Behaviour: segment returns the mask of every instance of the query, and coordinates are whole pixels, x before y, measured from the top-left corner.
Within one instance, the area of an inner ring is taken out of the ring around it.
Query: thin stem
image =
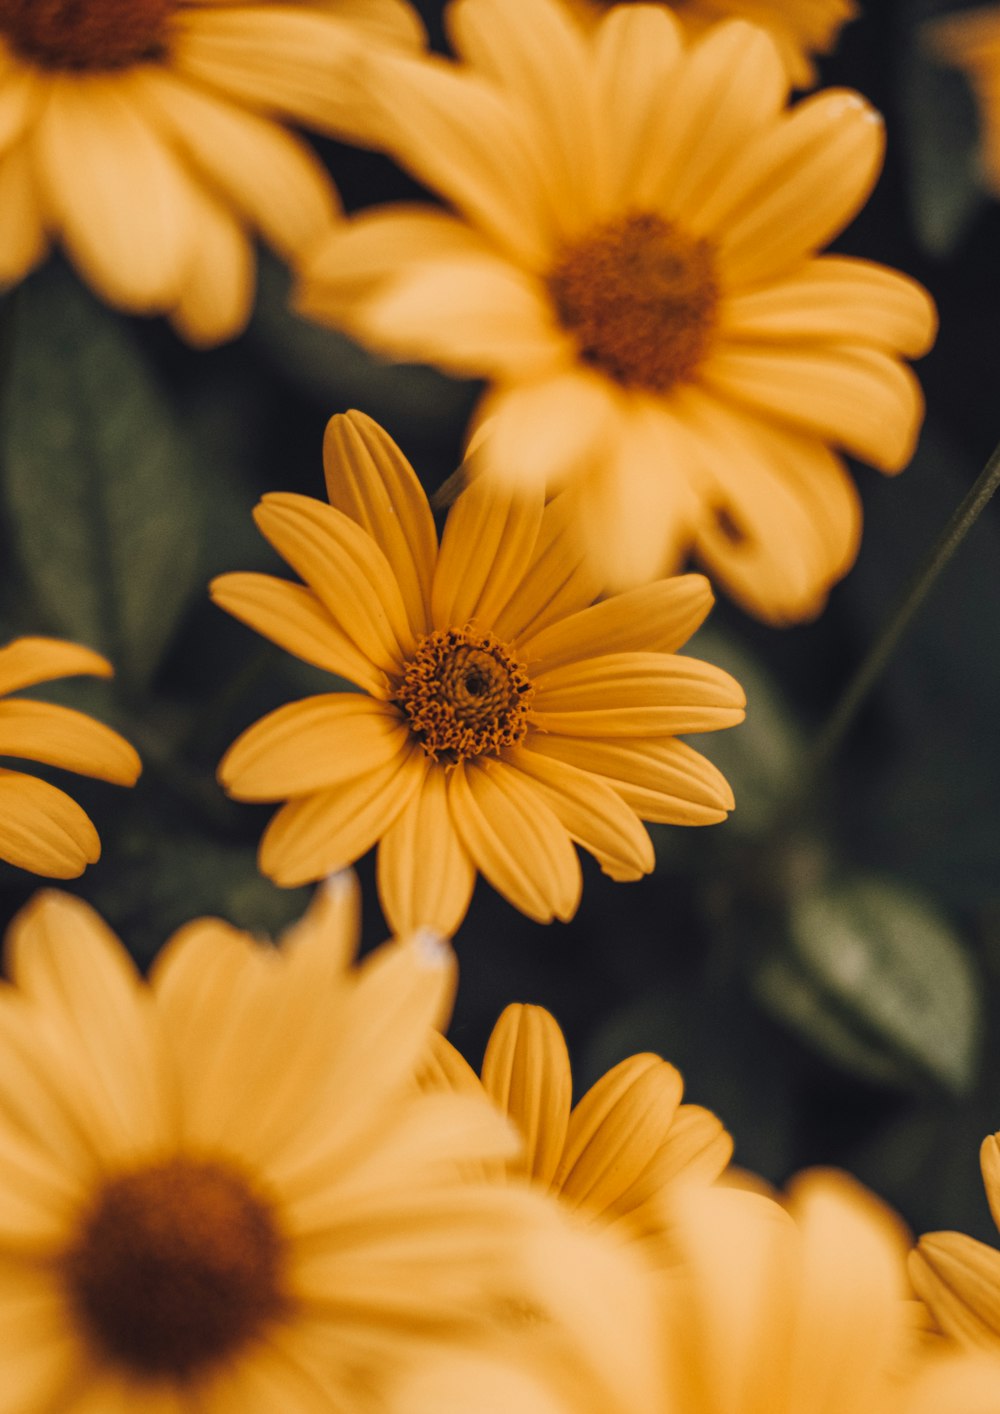
[[[851,728],[861,707],[881,674],[903,634],[941,573],[1000,485],[1000,447],[999,443],[975,482],[952,516],[941,535],[901,596],[896,607],[835,706],[814,745],[805,779],[812,783],[826,771]]]

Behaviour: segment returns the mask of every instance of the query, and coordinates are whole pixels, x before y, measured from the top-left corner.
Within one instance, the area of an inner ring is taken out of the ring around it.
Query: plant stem
[[[881,674],[902,636],[938,578],[989,501],[1000,486],[1000,447],[998,443],[979,476],[952,516],[938,540],[907,586],[878,636],[847,685],[816,740],[804,778],[812,785],[825,773],[853,725],[858,713]]]

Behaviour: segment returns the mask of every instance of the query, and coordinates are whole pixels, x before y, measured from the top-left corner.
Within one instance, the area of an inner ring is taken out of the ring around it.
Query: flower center
[[[115,69],[160,57],[164,51],[168,16],[177,8],[178,0],[0,0],[0,31],[20,57],[46,69],[93,70]]]
[[[132,1375],[188,1377],[241,1349],[288,1306],[281,1287],[283,1244],[270,1209],[238,1171],[216,1162],[175,1157],[109,1178],[83,1216],[75,1242],[62,1259],[62,1272],[71,1304],[80,1324],[105,1357],[126,1367]]]
[[[711,249],[706,241],[689,237],[664,218],[652,213],[632,213],[605,223],[565,250],[548,276],[548,287],[562,325],[576,338],[583,358],[625,387],[661,393],[692,377],[706,354],[715,326],[718,294]]]
[[[407,715],[411,729],[428,756],[447,765],[483,754],[493,754],[521,740],[527,731],[529,705],[534,691],[524,668],[494,635],[469,628],[436,630],[424,637],[408,662],[395,700]]]

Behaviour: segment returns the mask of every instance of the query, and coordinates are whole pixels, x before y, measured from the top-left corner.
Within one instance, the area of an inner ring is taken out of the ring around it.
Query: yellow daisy
[[[817,75],[812,56],[829,54],[835,47],[841,28],[859,14],[855,0],[677,0],[671,6],[690,35],[697,36],[709,25],[730,18],[744,19],[766,29],[778,47],[792,85],[797,88],[811,87],[816,81]],[[606,12],[613,0],[564,0],[585,24],[593,26]]]
[[[84,714],[63,706],[8,695],[62,676],[87,675],[110,677],[114,670],[104,657],[83,646],[55,639],[23,636],[0,648],[0,757],[24,758],[122,785],[133,785],[141,772],[141,761],[132,746],[114,730]],[[45,781],[6,768],[0,769],[0,860],[35,873],[57,878],[75,878],[100,857],[101,847],[97,831],[85,811],[63,791]]]
[[[927,1234],[921,1238],[910,1259],[910,1272],[915,1288],[943,1333],[966,1345],[983,1348],[1000,1357],[1000,1251],[963,1233],[944,1231]],[[992,1134],[984,1140],[979,1154],[986,1195],[994,1221],[1000,1228],[1000,1134]]]
[[[53,893],[38,895],[16,919],[8,936],[8,964],[15,985],[0,992],[0,1305],[4,1335],[0,1359],[0,1409],[65,1414],[236,1414],[381,1409],[379,1386],[404,1361],[417,1359],[428,1336],[458,1341],[490,1316],[490,1298],[520,1292],[529,1303],[531,1248],[559,1221],[555,1207],[531,1194],[459,1180],[460,1165],[505,1157],[514,1138],[489,1105],[462,1097],[417,1095],[411,1077],[429,1029],[447,1015],[455,979],[451,948],[429,933],[386,945],[345,975],[341,912],[321,913],[278,951],[214,919],[200,919],[174,934],[144,984],[113,933],[83,901]]]
[[[831,89],[786,109],[788,80],[775,45],[764,31],[737,21],[714,26],[694,45],[684,46],[679,24],[663,6],[618,4],[587,34],[555,0],[455,0],[447,14],[459,62],[372,57],[369,77],[379,142],[451,208],[396,204],[363,213],[325,238],[308,261],[298,303],[308,315],[344,326],[382,352],[490,381],[475,418],[487,429],[470,467],[498,481],[571,487],[578,522],[600,572],[618,587],[660,574],[690,550],[743,605],[773,623],[813,616],[855,557],[861,523],[857,493],[836,447],[892,473],[908,463],[922,418],[922,391],[902,357],[925,353],[935,333],[930,296],[908,277],[865,260],[816,254],[863,205],[881,166],[885,136],[880,116],[856,93]]]
[[[986,182],[995,194],[1000,195],[1000,6],[992,5],[969,11],[951,14],[927,26],[928,38],[939,57],[966,73],[978,100],[981,123],[981,163]]]
[[[51,237],[61,241],[81,273],[105,300],[127,311],[168,314],[180,333],[195,344],[209,344],[236,335],[249,317],[254,288],[253,234],[258,234],[286,259],[317,238],[339,212],[335,192],[319,160],[281,121],[288,120],[350,136],[357,99],[351,80],[355,52],[378,41],[413,48],[423,35],[417,18],[400,0],[96,0],[0,0],[0,285],[16,283],[45,256]]]
[[[304,587],[259,574],[225,574],[211,584],[215,602],[299,657],[348,679],[363,691],[318,695],[281,707],[244,732],[220,762],[219,779],[230,794],[246,801],[286,801],[261,838],[261,871],[285,887],[312,881],[357,859],[378,841],[378,887],[386,915],[397,932],[425,923],[451,934],[466,912],[478,870],[519,909],[538,920],[569,919],[578,907],[582,878],[574,842],[589,850],[612,878],[636,879],[654,867],[653,846],[640,820],[704,825],[723,819],[733,800],[721,774],[676,736],[739,723],[746,700],[736,681],[714,666],[675,653],[707,614],[712,594],[700,575],[658,582],[593,605],[599,585],[582,563],[562,499],[544,505],[541,489],[520,495],[481,479],[458,497],[439,546],[426,494],[392,439],[365,415],[352,413],[331,419],[323,448],[330,505],[297,494],[268,494],[254,513],[260,530],[305,582]]]
[[[941,1414],[991,1414],[996,1408],[1000,1364],[939,1352],[920,1339],[907,1296],[904,1235],[890,1213],[845,1175],[810,1173],[796,1180],[786,1206],[758,1194],[717,1188],[685,1193],[677,1202],[675,1263],[664,1281],[657,1342],[660,1364],[641,1394],[625,1398],[613,1384],[580,1380],[579,1373],[537,1362],[504,1376],[522,1414]],[[464,1352],[414,1377],[409,1383],[418,1398],[398,1404],[399,1414],[500,1414],[504,1406],[490,1396],[490,1364]],[[610,1332],[617,1328],[613,1296],[604,1312]]]
[[[556,1195],[566,1207],[588,1220],[620,1225],[631,1235],[660,1234],[666,1223],[671,1198],[679,1182],[710,1182],[718,1177],[730,1160],[733,1144],[717,1117],[699,1106],[680,1103],[684,1084],[676,1068],[652,1053],[633,1055],[612,1068],[572,1107],[572,1074],[566,1042],[555,1018],[545,1008],[514,1003],[506,1008],[495,1026],[484,1057],[481,1081],[444,1036],[435,1035],[420,1076],[426,1089],[488,1094],[500,1111],[512,1118],[524,1141],[524,1150],[505,1164],[507,1178],[530,1182]]]

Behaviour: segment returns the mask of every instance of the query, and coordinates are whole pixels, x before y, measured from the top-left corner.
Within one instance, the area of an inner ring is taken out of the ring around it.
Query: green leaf
[[[758,997],[816,1048],[847,1069],[880,1083],[910,1087],[930,1079],[952,1093],[965,1093],[974,1081],[980,1036],[979,980],[970,958],[948,922],[920,895],[886,879],[860,875],[842,884],[813,886],[791,902],[788,919],[788,953],[766,955],[755,980]]]
[[[46,628],[106,652],[126,682],[135,687],[151,677],[192,594],[200,587],[201,502],[197,469],[150,370],[146,366],[124,320],[96,302],[62,266],[49,265],[21,290],[4,399],[0,453],[10,538],[38,604]]]

